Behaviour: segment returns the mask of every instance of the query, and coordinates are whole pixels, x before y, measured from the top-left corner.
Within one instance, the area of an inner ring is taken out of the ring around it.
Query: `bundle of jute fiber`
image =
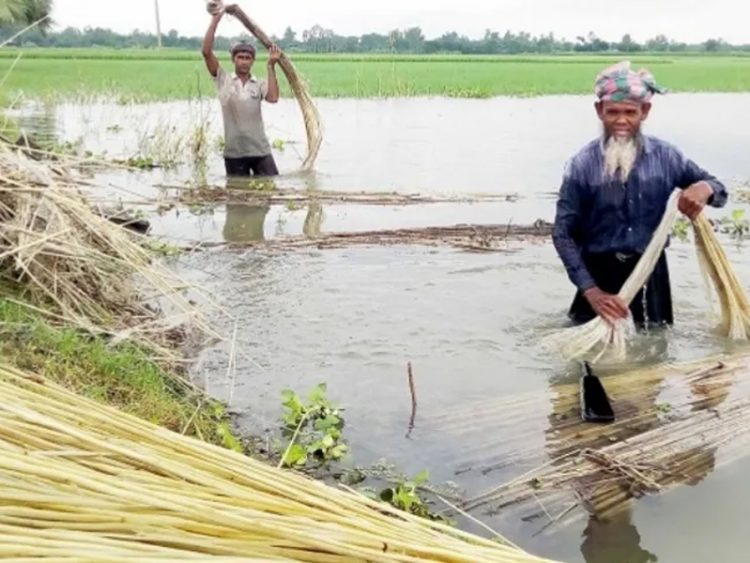
[[[750,303],[744,288],[739,281],[726,254],[719,241],[709,220],[701,213],[693,223],[695,235],[696,248],[700,266],[705,279],[709,280],[715,291],[720,304],[721,320],[719,329],[721,334],[735,340],[747,340],[750,336]]]
[[[624,319],[612,326],[598,316],[596,318],[582,325],[565,329],[547,336],[544,340],[546,345],[556,348],[565,359],[570,360],[583,357],[593,352],[595,357],[591,361],[598,361],[607,351],[611,351],[613,359],[621,359],[625,356],[627,335],[633,333],[634,327],[631,317]],[[679,196],[682,190],[676,189],[670,196],[662,219],[634,270],[623,285],[618,295],[628,306],[647,282],[667,243],[677,217]]]
[[[152,343],[177,325],[190,326],[211,337],[219,337],[180,291],[183,284],[178,278],[156,263],[140,237],[109,221],[94,211],[65,167],[52,168],[48,163],[33,160],[5,144],[0,144],[0,278],[17,285],[26,293],[27,300],[67,323],[94,333],[104,333],[118,337],[142,337]],[[149,307],[145,298],[158,298],[176,312],[172,318],[158,316],[153,300]]]
[[[302,113],[306,130],[308,153],[302,165],[303,171],[312,169],[322,143],[322,135],[319,112],[312,99],[305,82],[298,73],[292,62],[283,52],[279,62],[284,72]],[[266,33],[250,18],[243,13],[239,19],[252,34],[268,49],[272,46],[272,42]],[[219,0],[208,0],[206,9],[212,14],[223,8],[223,2]]]
[[[188,558],[207,560],[248,556],[271,561],[336,562],[543,562],[500,539],[487,540],[446,525],[404,513],[355,493],[334,488],[300,475],[257,462],[236,452],[210,445],[169,431],[74,394],[38,376],[0,365],[0,536],[0,557],[51,557],[84,560],[148,560]]]

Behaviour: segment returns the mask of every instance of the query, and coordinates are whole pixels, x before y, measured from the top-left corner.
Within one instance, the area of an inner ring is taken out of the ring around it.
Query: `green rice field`
[[[455,97],[528,96],[590,93],[596,73],[605,66],[622,59],[622,55],[591,56],[569,55],[543,56],[459,56],[341,55],[291,54],[292,60],[308,82],[314,97],[389,97],[439,95]],[[5,76],[2,92],[6,98],[20,94],[38,98],[84,98],[105,96],[128,101],[183,99],[204,95],[212,91],[212,85],[206,72],[199,52],[179,50],[105,50],[93,49],[51,49],[3,50],[0,54],[0,75]],[[750,91],[750,56],[640,55],[631,58],[635,67],[645,66],[656,75],[657,81],[676,92],[735,92]],[[256,64],[260,76],[266,73],[262,54]],[[223,65],[229,66],[228,56],[222,56]],[[291,94],[284,84],[285,95]]]

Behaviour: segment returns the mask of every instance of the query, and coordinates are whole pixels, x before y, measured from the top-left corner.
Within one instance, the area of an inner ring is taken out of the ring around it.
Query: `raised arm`
[[[216,77],[217,76],[220,64],[214,53],[214,44],[217,27],[224,14],[224,10],[219,10],[212,18],[204,38],[202,49],[202,54],[208,70],[212,77]]]
[[[281,55],[281,51],[278,46],[274,44],[269,50],[269,57],[267,65],[267,76],[268,88],[265,100],[271,103],[276,103],[279,99],[279,87],[274,65],[279,61]]]

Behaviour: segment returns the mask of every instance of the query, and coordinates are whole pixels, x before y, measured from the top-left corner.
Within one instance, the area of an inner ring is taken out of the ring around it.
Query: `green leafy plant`
[[[274,192],[276,189],[276,185],[272,180],[266,179],[257,178],[253,178],[248,181],[247,188],[254,191],[263,192]]]
[[[152,169],[158,167],[154,160],[150,157],[137,156],[129,159],[125,162],[128,166],[142,170],[147,170]]]
[[[729,217],[722,218],[720,225],[720,232],[727,234],[736,239],[743,239],[750,231],[750,221],[746,217],[744,209],[734,209]]]
[[[310,391],[305,403],[298,394],[288,389],[282,391],[282,404],[285,410],[282,418],[287,431],[293,431],[292,443],[287,449],[282,460],[283,465],[290,467],[303,467],[313,461],[323,464],[343,458],[348,452],[348,446],[342,442],[344,420],[339,409],[330,402],[326,396],[327,386],[323,382]]]
[[[675,223],[672,232],[672,236],[683,242],[687,241],[690,225],[691,224],[689,220],[683,217],[679,217]]]
[[[421,496],[419,488],[424,485],[429,481],[429,472],[425,470],[417,474],[411,479],[397,481],[393,486],[382,490],[379,495],[380,500],[387,502],[396,508],[415,515],[435,521],[440,521],[446,523],[451,523],[445,517],[433,513],[430,509],[429,503]]]

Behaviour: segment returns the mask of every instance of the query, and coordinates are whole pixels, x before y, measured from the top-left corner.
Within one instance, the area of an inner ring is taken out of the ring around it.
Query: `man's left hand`
[[[269,66],[273,66],[278,63],[281,57],[281,49],[276,44],[272,44],[269,50],[269,54],[268,63]]]
[[[695,220],[706,205],[713,194],[713,188],[706,182],[702,181],[685,188],[680,196],[678,203],[678,209],[691,220]]]

